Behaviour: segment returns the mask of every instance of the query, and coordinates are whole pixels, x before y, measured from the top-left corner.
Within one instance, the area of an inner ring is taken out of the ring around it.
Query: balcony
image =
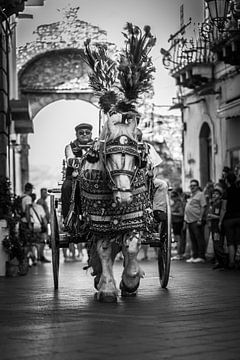
[[[220,38],[219,38],[211,43],[210,45],[212,52],[216,53],[217,59],[219,61],[223,61],[224,63],[237,66],[238,65],[240,65],[240,30],[232,30],[234,29],[226,31]]]
[[[169,70],[170,74],[176,81],[176,85],[191,89],[199,90],[211,84],[213,80],[213,68],[214,56],[210,49],[208,40],[201,36],[200,31],[198,38],[194,40],[192,39],[189,40],[179,35],[180,30],[177,34],[170,37],[171,44],[168,50],[161,49],[161,53],[163,56],[163,65]]]

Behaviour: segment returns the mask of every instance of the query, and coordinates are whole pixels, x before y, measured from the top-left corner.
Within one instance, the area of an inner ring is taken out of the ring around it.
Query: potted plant
[[[8,234],[4,237],[2,241],[2,245],[4,249],[8,255],[8,260],[6,263],[6,275],[11,277],[19,275],[25,275],[28,270],[28,264],[26,263],[26,259],[24,246],[21,241],[18,235],[17,230],[18,219],[16,217],[10,189],[10,181],[6,178],[0,176],[0,218],[6,222],[8,229]]]

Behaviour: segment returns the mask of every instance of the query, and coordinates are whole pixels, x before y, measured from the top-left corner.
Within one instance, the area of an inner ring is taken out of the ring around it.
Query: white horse
[[[141,278],[145,275],[138,263],[137,257],[141,244],[141,233],[145,225],[145,221],[151,217],[150,201],[148,203],[147,189],[143,171],[139,170],[141,166],[141,154],[136,136],[136,121],[134,116],[123,123],[119,114],[115,114],[108,118],[103,128],[98,145],[99,160],[93,163],[86,158],[82,165],[80,176],[81,197],[83,216],[92,233],[91,244],[89,251],[89,266],[93,268],[94,284],[97,291],[96,297],[99,301],[108,302],[117,302],[118,291],[113,273],[113,263],[118,252],[122,250],[124,258],[124,268],[120,284],[121,296],[135,296]]]

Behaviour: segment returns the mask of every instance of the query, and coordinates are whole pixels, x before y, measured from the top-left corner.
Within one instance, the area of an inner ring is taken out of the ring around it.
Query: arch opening
[[[39,111],[33,120],[34,126],[34,134],[29,134],[28,141],[30,147],[29,156],[29,180],[34,184],[37,194],[41,187],[54,188],[60,185],[62,178],[62,166],[64,158],[64,150],[66,145],[75,139],[75,126],[82,122],[86,122],[93,125],[93,139],[99,135],[99,110],[91,104],[80,100],[60,100],[46,106]]]
[[[212,169],[212,137],[211,130],[209,126],[206,122],[204,122],[201,128],[199,136],[200,156],[200,182],[202,187],[204,187],[205,186],[207,182],[211,180],[213,176]]]

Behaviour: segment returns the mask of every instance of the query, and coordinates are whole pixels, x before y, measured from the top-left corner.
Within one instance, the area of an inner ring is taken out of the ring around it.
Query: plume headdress
[[[115,61],[110,58],[107,53],[107,46],[102,44],[95,45],[94,51],[90,47],[90,40],[85,41],[85,53],[84,60],[90,67],[92,72],[89,76],[89,82],[90,86],[99,97],[99,104],[105,113],[114,112],[127,113],[132,112],[137,113],[136,109],[137,101],[141,96],[152,88],[152,74],[155,70],[152,63],[152,60],[149,54],[157,39],[151,33],[150,26],[145,26],[143,31],[137,26],[127,23],[124,29],[125,47],[119,54],[119,58]]]

